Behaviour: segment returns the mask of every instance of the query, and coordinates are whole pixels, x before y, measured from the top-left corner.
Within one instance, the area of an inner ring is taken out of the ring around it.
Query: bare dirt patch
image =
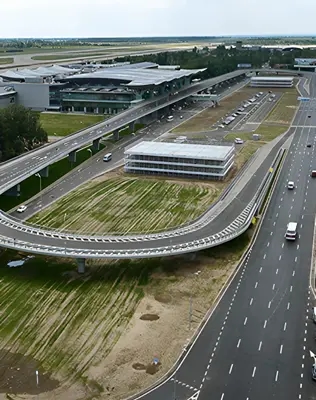
[[[145,321],[156,321],[160,318],[159,315],[155,314],[143,314],[140,318],[140,320]]]

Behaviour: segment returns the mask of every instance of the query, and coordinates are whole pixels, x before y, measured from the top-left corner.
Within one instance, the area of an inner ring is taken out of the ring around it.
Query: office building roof
[[[0,71],[0,76],[7,79],[17,79],[22,80],[29,77],[52,77],[58,75],[63,75],[72,74],[76,72],[76,70],[70,68],[66,68],[58,65],[53,65],[46,67],[39,67],[35,69],[26,69],[8,70],[4,72]]]
[[[274,77],[276,76],[270,77],[272,76],[258,76],[254,77],[251,77],[251,81],[293,81],[294,77],[282,76]]]
[[[143,141],[130,148],[125,150],[125,155],[142,155],[162,157],[169,157],[188,158],[223,161],[227,158],[234,148],[234,146],[230,145],[224,146],[212,145],[190,144],[176,143]]]

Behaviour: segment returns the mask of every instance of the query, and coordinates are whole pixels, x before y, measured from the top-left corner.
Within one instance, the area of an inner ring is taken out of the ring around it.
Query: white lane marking
[[[239,348],[241,341],[241,339],[239,339],[237,344],[237,348]]]
[[[267,320],[265,320],[264,324],[264,328],[266,328],[267,322]]]
[[[288,302],[287,306],[287,310],[289,310],[290,306],[290,302]]]
[[[292,274],[293,278],[295,275],[295,269]]]
[[[266,257],[266,254],[264,254],[263,259],[267,258]]]
[[[220,400],[223,400],[224,398],[224,393],[222,393],[221,398]]]
[[[229,370],[229,374],[231,374],[233,368],[233,364],[232,363]]]
[[[256,372],[256,367],[253,368],[252,377],[254,377]]]
[[[281,260],[282,256],[281,254],[279,257],[279,260]]]
[[[299,250],[299,243],[297,246],[297,250]]]
[[[278,274],[278,269],[276,269],[276,274]],[[280,255],[280,257],[281,257],[281,256]],[[280,259],[280,258],[279,257],[279,259]]]
[[[250,303],[251,306],[253,302],[253,298],[251,298]]]
[[[262,271],[262,267],[260,267],[259,272],[260,274]]]
[[[275,284],[273,284],[272,289],[273,291],[275,288]]]
[[[247,317],[245,317],[244,324],[245,326],[247,322]]]
[[[297,257],[295,257],[295,262],[297,262]]]
[[[274,235],[273,234],[273,232],[270,232],[270,236]],[[275,223],[274,222],[274,224],[275,224]]]
[[[279,372],[277,371],[276,370],[275,381],[276,383],[278,380],[278,376]]]
[[[271,306],[271,301],[269,301],[268,306],[269,310]]]
[[[255,288],[257,288],[258,284],[258,282],[255,283]]]
[[[284,332],[286,330],[287,324],[285,321],[284,326]]]
[[[276,222],[274,220],[273,226],[277,225],[276,224]],[[271,234],[272,236],[272,231]]]
[[[282,243],[282,248],[284,248],[284,243]]]
[[[292,292],[293,288],[293,286],[290,286],[290,292]]]
[[[261,351],[262,343],[262,341],[260,341],[258,349],[258,351]]]
[[[268,241],[267,246],[268,248],[270,244],[270,243]]]
[[[279,214],[277,212],[276,217],[277,218]]]
[[[280,348],[280,354],[282,354],[283,350],[283,345],[281,345]]]

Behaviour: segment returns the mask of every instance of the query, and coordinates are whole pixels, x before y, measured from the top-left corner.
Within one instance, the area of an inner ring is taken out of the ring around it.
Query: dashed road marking
[[[237,348],[239,348],[241,341],[241,339],[239,339],[237,344]]]
[[[252,377],[254,377],[256,372],[256,367],[253,368]]]
[[[258,349],[258,351],[261,351],[262,343],[262,341],[260,341]]]

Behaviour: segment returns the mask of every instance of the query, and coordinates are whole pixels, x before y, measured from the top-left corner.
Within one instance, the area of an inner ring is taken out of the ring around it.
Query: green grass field
[[[101,115],[82,115],[50,113],[40,113],[40,121],[44,129],[45,129],[49,136],[66,136],[70,134],[78,131],[105,120],[107,116]]]
[[[109,178],[100,182],[96,181],[84,185],[56,202],[50,207],[32,218],[32,221],[38,224],[54,228],[63,228],[67,230],[91,233],[122,233],[158,231],[167,228],[177,226],[198,216],[215,200],[220,193],[223,183],[205,185],[195,184],[181,184],[163,181],[159,179],[155,180],[136,177]]]
[[[13,63],[14,59],[13,57],[6,57],[4,58],[0,57],[0,65],[5,64],[9,64]]]

